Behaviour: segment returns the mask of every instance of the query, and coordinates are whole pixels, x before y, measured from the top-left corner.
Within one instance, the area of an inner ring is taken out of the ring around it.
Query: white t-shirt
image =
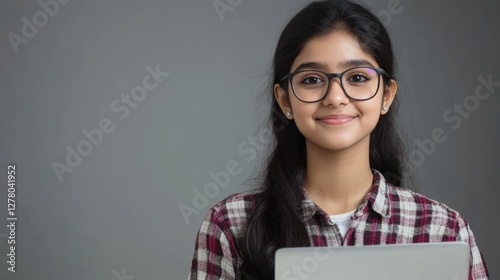
[[[333,223],[337,224],[342,237],[344,237],[347,231],[351,224],[351,217],[353,213],[354,213],[356,209],[353,210],[342,214],[332,215],[330,215],[330,218]]]

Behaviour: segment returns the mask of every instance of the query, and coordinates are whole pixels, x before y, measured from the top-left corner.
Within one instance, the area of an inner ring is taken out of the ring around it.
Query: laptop
[[[301,280],[305,279],[320,280],[359,280],[363,279],[382,280],[468,280],[470,251],[469,245],[464,242],[436,242],[432,243],[420,243],[385,245],[376,245],[333,247],[308,247],[282,248],[277,250],[275,256],[275,280]]]

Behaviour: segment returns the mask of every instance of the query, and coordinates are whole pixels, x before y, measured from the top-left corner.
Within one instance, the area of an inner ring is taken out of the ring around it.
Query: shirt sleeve
[[[198,232],[195,245],[195,250],[191,266],[191,270],[188,278],[189,280],[202,279],[212,280],[223,279],[231,280],[235,279],[235,269],[233,256],[235,253],[234,248],[231,248],[231,239],[230,231],[217,208],[212,208],[205,217]]]
[[[457,241],[461,241],[469,243],[470,248],[470,259],[469,276],[469,280],[489,280],[489,274],[483,257],[477,245],[473,234],[468,223],[463,217],[459,216],[458,219],[458,227]]]

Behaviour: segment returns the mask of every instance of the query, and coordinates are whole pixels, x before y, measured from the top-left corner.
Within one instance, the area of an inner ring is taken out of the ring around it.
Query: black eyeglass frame
[[[377,95],[380,85],[380,78],[383,74],[389,81],[390,78],[386,71],[380,68],[369,66],[356,66],[358,67],[353,67],[346,70],[340,73],[329,73],[322,71],[309,69],[296,71],[288,74],[283,77],[279,82],[283,82],[286,78],[289,82],[290,80],[290,85],[293,93],[297,99],[303,102],[308,103],[315,103],[320,101],[324,99],[328,93],[330,86],[332,78],[338,77],[340,81],[341,87],[343,91],[347,97],[353,100],[360,101],[365,101],[371,99]],[[342,78],[345,73],[352,70],[359,68],[368,68],[374,70],[378,75],[378,83],[377,88],[373,95],[368,98],[360,99],[354,98],[348,95],[344,87]],[[303,72],[307,72],[312,71],[321,73],[325,75],[328,79],[328,83],[325,94],[318,100],[314,101],[305,101],[299,98],[295,92],[292,81],[293,77],[298,74]]]

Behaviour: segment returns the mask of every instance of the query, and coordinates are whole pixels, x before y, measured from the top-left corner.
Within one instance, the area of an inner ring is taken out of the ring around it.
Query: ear
[[[390,109],[391,104],[394,100],[397,90],[397,83],[395,80],[391,79],[389,85],[386,86],[384,90],[384,94],[381,111],[381,115],[385,115]],[[386,108],[386,110],[383,109]]]
[[[293,117],[293,113],[291,107],[290,100],[289,100],[287,92],[283,89],[279,83],[274,84],[274,96],[278,103],[281,109],[284,114],[288,119],[292,119]],[[287,115],[288,112],[292,113],[292,115]]]

